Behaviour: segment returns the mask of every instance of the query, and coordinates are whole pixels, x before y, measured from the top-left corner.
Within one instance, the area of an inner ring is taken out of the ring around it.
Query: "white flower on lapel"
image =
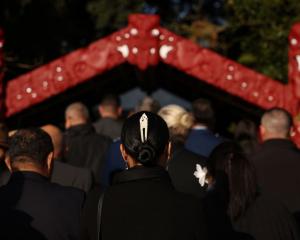
[[[206,176],[207,172],[207,168],[205,167],[202,168],[200,164],[196,164],[196,172],[195,170],[194,175],[197,179],[198,177],[199,183],[201,186],[202,188],[205,184],[206,182],[207,184]]]

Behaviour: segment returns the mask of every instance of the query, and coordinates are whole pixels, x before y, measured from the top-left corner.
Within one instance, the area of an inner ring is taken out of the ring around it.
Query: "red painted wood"
[[[104,72],[122,63],[127,62],[137,66],[144,71],[148,66],[155,65],[160,61],[172,66],[200,80],[208,83],[264,109],[277,106],[284,108],[296,117],[299,112],[300,86],[300,23],[293,26],[289,37],[289,63],[288,84],[283,84],[264,75],[254,71],[238,63],[200,46],[159,26],[159,17],[155,15],[134,14],[129,16],[128,26],[110,35],[91,44],[85,48],[79,49],[73,52],[36,69],[8,82],[5,101],[7,108],[6,116],[8,117],[55,95],[62,93],[67,89],[90,79],[96,75]],[[295,134],[296,142],[300,144],[300,127]],[[299,58],[297,63],[297,55]]]

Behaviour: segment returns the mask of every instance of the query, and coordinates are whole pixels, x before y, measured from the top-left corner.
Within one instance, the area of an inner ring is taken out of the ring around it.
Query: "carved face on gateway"
[[[118,33],[113,37],[117,44],[117,49],[128,62],[134,65],[137,65],[140,69],[144,70],[150,65],[157,65],[159,61],[159,58],[166,59],[170,51],[173,50],[172,42],[174,42],[174,36],[167,36],[162,32],[166,32],[159,25],[159,16],[155,15],[148,16],[141,14],[137,14],[129,16],[129,23],[128,27]]]

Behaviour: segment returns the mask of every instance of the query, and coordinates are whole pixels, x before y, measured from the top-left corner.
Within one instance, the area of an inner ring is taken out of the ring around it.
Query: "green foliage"
[[[144,3],[143,1],[135,0],[126,1],[122,0],[93,0],[88,2],[87,7],[87,11],[91,16],[93,20],[96,32],[98,30],[98,36],[102,36],[106,34],[119,29],[127,24],[128,14],[133,13],[140,12],[142,7]]]
[[[300,1],[296,0],[229,0],[226,4],[226,9],[228,25],[227,29],[221,34],[219,41],[219,51],[231,58],[237,60],[241,63],[253,68],[273,78],[286,82],[287,78],[288,48],[288,37],[290,29],[293,23],[300,20]]]

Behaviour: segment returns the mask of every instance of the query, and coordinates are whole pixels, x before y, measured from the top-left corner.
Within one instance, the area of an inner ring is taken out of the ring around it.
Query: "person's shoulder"
[[[186,148],[184,148],[183,151],[184,154],[187,158],[192,160],[196,162],[201,164],[201,165],[205,163],[207,161],[207,157],[206,157],[202,155],[197,154],[191,151]]]
[[[48,188],[51,189],[52,193],[56,195],[56,196],[60,196],[64,198],[73,199],[84,199],[85,195],[84,191],[81,190],[74,187],[67,186],[63,186],[59,184],[50,182],[49,181]]]
[[[99,143],[110,145],[112,143],[112,139],[107,136],[104,135],[100,133],[94,132],[93,135],[92,134],[94,140]]]
[[[57,161],[55,161],[54,164],[54,166],[57,165],[63,168],[67,171],[68,171],[82,175],[87,175],[91,174],[91,170],[90,170],[86,168],[75,166],[74,166],[70,164],[65,163]]]
[[[56,160],[54,162],[53,168],[53,172],[59,171],[59,173],[65,172],[63,173],[68,174],[70,174],[78,176],[83,176],[88,177],[92,175],[92,173],[90,169],[85,168],[71,165],[71,164],[66,163]]]
[[[263,216],[267,221],[273,225],[275,225],[276,221],[280,226],[283,221],[289,221],[292,223],[294,220],[292,215],[285,204],[279,200],[276,196],[273,195],[268,193],[268,194],[264,193],[264,194],[259,195],[255,200],[249,207],[247,211],[246,216],[251,215],[256,217]]]
[[[179,149],[177,153],[173,155],[173,157],[171,161],[169,162],[169,166],[172,166],[180,164],[180,166],[186,168],[190,168],[191,166],[195,166],[195,171],[196,169],[196,164],[200,164],[202,167],[205,166],[206,166],[207,160],[207,158],[206,157],[195,153],[189,150],[185,147]]]

